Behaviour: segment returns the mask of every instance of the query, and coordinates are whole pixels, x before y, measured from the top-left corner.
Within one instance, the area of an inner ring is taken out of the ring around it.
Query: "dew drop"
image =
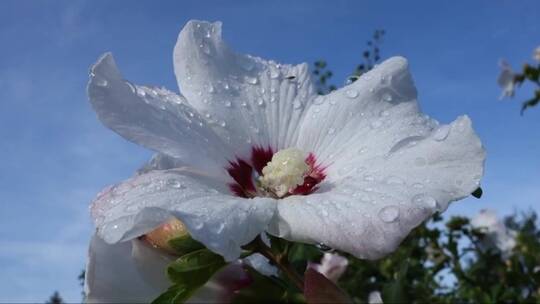
[[[331,135],[335,133],[335,129],[333,128],[329,128],[327,133],[329,134],[327,135]]]
[[[358,96],[358,91],[357,91],[353,89],[349,89],[345,91],[345,93],[347,97],[352,99],[353,98],[359,97]]]
[[[176,189],[180,189],[185,188],[180,181],[179,181],[175,179],[171,179],[167,180],[167,185],[171,187]]]
[[[215,89],[213,85],[211,84],[209,84],[208,88],[208,92],[211,93],[215,92]]]
[[[275,68],[271,68],[270,71],[270,78],[275,79],[279,77],[280,75],[280,74],[279,70]]]
[[[220,124],[221,127],[226,127],[226,122],[225,121],[221,121]]]
[[[436,141],[441,141],[445,140],[448,136],[449,134],[450,128],[448,125],[444,125],[440,127],[434,132],[433,137]]]
[[[102,87],[106,87],[108,85],[108,81],[105,79],[103,79],[99,78],[101,79],[96,79],[96,82],[95,80],[96,85]]]
[[[384,93],[382,96],[382,100],[386,102],[391,102],[393,98],[392,99],[392,95],[388,93]]]
[[[374,120],[370,125],[372,129],[374,129],[378,128],[382,126],[382,122],[379,120]]]
[[[324,252],[327,252],[332,251],[332,248],[321,242],[322,243],[318,243],[316,246],[318,249]]]
[[[253,85],[257,84],[258,81],[257,78],[253,77],[250,77],[246,76],[245,79],[246,82]]]
[[[301,107],[302,109],[302,104],[299,100],[295,100],[293,103],[293,108],[296,110],[300,109]]]
[[[232,103],[230,101],[226,101],[225,104],[226,107],[231,107],[232,105]]]
[[[261,98],[260,97],[257,101],[257,103],[259,106],[263,106],[264,104],[264,100]]]
[[[424,185],[421,183],[414,183],[412,186],[413,188],[420,189],[424,188]]]
[[[381,220],[386,223],[391,223],[397,221],[399,217],[399,208],[395,206],[386,206],[379,211],[378,215]]]
[[[386,178],[386,183],[388,184],[399,185],[403,185],[405,183],[404,180],[396,176],[390,176]]]
[[[424,194],[418,194],[413,197],[412,202],[416,205],[424,206],[425,207],[432,208],[432,209],[437,207],[437,203],[436,199],[428,195]]]

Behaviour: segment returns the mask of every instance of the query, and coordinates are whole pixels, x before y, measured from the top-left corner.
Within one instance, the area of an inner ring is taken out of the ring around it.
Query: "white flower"
[[[540,46],[538,46],[534,51],[533,55],[533,59],[539,62],[540,62]]]
[[[325,253],[322,258],[320,263],[309,263],[307,268],[311,268],[322,274],[327,278],[335,283],[336,283],[346,270],[348,265],[348,259],[338,254],[332,253]]]
[[[515,247],[516,243],[515,236],[516,238],[516,232],[507,228],[503,222],[499,219],[498,219],[495,211],[487,209],[482,209],[471,221],[471,227],[478,229],[486,234],[486,238],[482,245],[484,249],[495,248],[499,250],[503,258],[505,259],[509,257],[513,248]]]
[[[242,247],[264,231],[289,240],[323,244],[350,253],[360,258],[376,259],[394,250],[409,231],[436,212],[444,211],[450,202],[466,197],[477,188],[482,175],[485,153],[468,117],[463,116],[448,125],[441,125],[419,112],[414,85],[405,58],[393,57],[349,85],[326,96],[317,95],[306,64],[286,65],[234,52],[222,40],[221,23],[190,21],[181,32],[174,51],[174,69],[183,96],[161,88],[134,85],[123,78],[109,53],[102,56],[92,68],[88,92],[93,107],[104,124],[127,139],[161,153],[136,176],[101,193],[92,204],[92,212],[97,228],[97,237],[104,240],[102,247],[127,246],[129,241],[147,233],[172,217],[179,219],[194,238],[232,262],[238,257]],[[307,155],[305,162],[309,168],[303,175],[305,181],[279,199],[271,195],[259,181],[263,169],[277,152],[289,148],[298,149]]]
[[[504,60],[500,60],[499,63],[501,70],[497,80],[498,85],[502,88],[502,92],[500,98],[501,100],[505,97],[510,97],[514,96],[515,87],[514,74],[512,69],[510,65]]]
[[[368,304],[383,304],[383,302],[381,294],[379,291],[373,291],[369,293],[368,300]]]

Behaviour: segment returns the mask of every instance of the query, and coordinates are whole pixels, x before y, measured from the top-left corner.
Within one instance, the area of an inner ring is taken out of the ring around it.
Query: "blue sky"
[[[161,85],[177,91],[172,65],[172,50],[179,31],[189,19],[223,20],[225,38],[236,50],[287,63],[311,62],[324,57],[336,75],[335,81],[339,86],[358,61],[365,43],[374,29],[382,28],[387,31],[382,48],[382,58],[400,54],[408,58],[423,110],[431,116],[443,122],[449,122],[461,114],[468,114],[488,151],[486,173],[483,183],[485,195],[481,200],[467,199],[451,205],[449,214],[473,214],[482,208],[495,208],[501,215],[529,208],[539,211],[540,143],[540,108],[527,111],[524,117],[519,117],[519,102],[528,96],[521,92],[514,101],[498,101],[499,89],[496,85],[497,61],[505,57],[515,68],[531,58],[532,50],[540,44],[540,4],[536,1],[402,1],[398,2],[380,1],[236,1],[30,1],[2,0],[0,7],[0,169],[0,302],[25,301],[44,301],[55,290],[59,290],[66,300],[79,301],[80,292],[76,278],[85,263],[88,240],[93,230],[88,213],[88,203],[101,188],[130,176],[151,154],[147,151],[124,140],[101,125],[89,105],[85,91],[89,67],[103,52],[112,51],[125,77],[136,83]]]

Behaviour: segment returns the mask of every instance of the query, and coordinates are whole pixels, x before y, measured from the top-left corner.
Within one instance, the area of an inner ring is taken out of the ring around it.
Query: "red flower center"
[[[238,158],[234,161],[229,161],[229,165],[226,169],[235,182],[228,185],[232,193],[240,197],[249,198],[260,196],[267,196],[265,191],[261,191],[259,188],[258,178],[263,175],[262,170],[272,159],[274,152],[271,147],[265,148],[258,146],[253,146],[250,160],[246,160]],[[316,163],[316,158],[313,153],[309,153],[305,160],[306,164],[310,167],[304,178],[303,184],[297,185],[294,189],[290,189],[288,195],[307,195],[317,190],[317,185],[325,179],[324,167]]]

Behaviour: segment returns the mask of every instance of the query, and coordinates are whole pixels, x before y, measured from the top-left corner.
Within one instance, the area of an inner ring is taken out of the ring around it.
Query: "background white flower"
[[[498,85],[502,88],[502,92],[500,98],[501,99],[505,97],[511,97],[514,95],[515,89],[514,73],[510,65],[504,60],[499,60],[499,66],[501,70],[497,80]]]
[[[379,291],[373,291],[369,293],[368,300],[368,304],[383,304],[383,302],[381,294]]]
[[[363,258],[375,259],[393,251],[411,230],[434,213],[445,211],[450,202],[466,197],[477,188],[482,175],[485,153],[468,117],[460,117],[449,125],[441,125],[419,112],[414,85],[405,58],[392,57],[353,83],[326,96],[316,95],[306,64],[285,65],[233,52],[222,40],[221,23],[190,21],[180,33],[174,52],[174,69],[183,96],[164,89],[135,85],[123,79],[110,54],[105,54],[92,68],[88,92],[92,105],[101,121],[124,138],[161,153],[136,176],[101,193],[92,204],[92,214],[98,229],[96,238],[104,240],[100,248],[111,251],[148,232],[172,217],[180,219],[194,238],[232,262],[240,255],[240,247],[264,231],[294,241],[325,244]],[[259,160],[285,148],[295,148],[310,154],[306,162],[311,168],[304,182],[282,199],[259,197],[260,191],[252,178],[264,164]]]
[[[499,250],[503,258],[508,258],[516,244],[516,235],[515,231],[508,229],[502,220],[498,219],[495,210],[483,209],[471,220],[472,227],[480,230],[486,234],[485,242],[483,242],[485,249],[491,248]]]
[[[534,51],[533,55],[533,59],[539,62],[540,62],[540,46],[538,46]]]
[[[336,253],[330,253],[326,252],[320,262],[321,263],[309,263],[307,268],[311,268],[322,274],[327,278],[335,283],[336,283],[346,270],[348,265],[348,259]]]

